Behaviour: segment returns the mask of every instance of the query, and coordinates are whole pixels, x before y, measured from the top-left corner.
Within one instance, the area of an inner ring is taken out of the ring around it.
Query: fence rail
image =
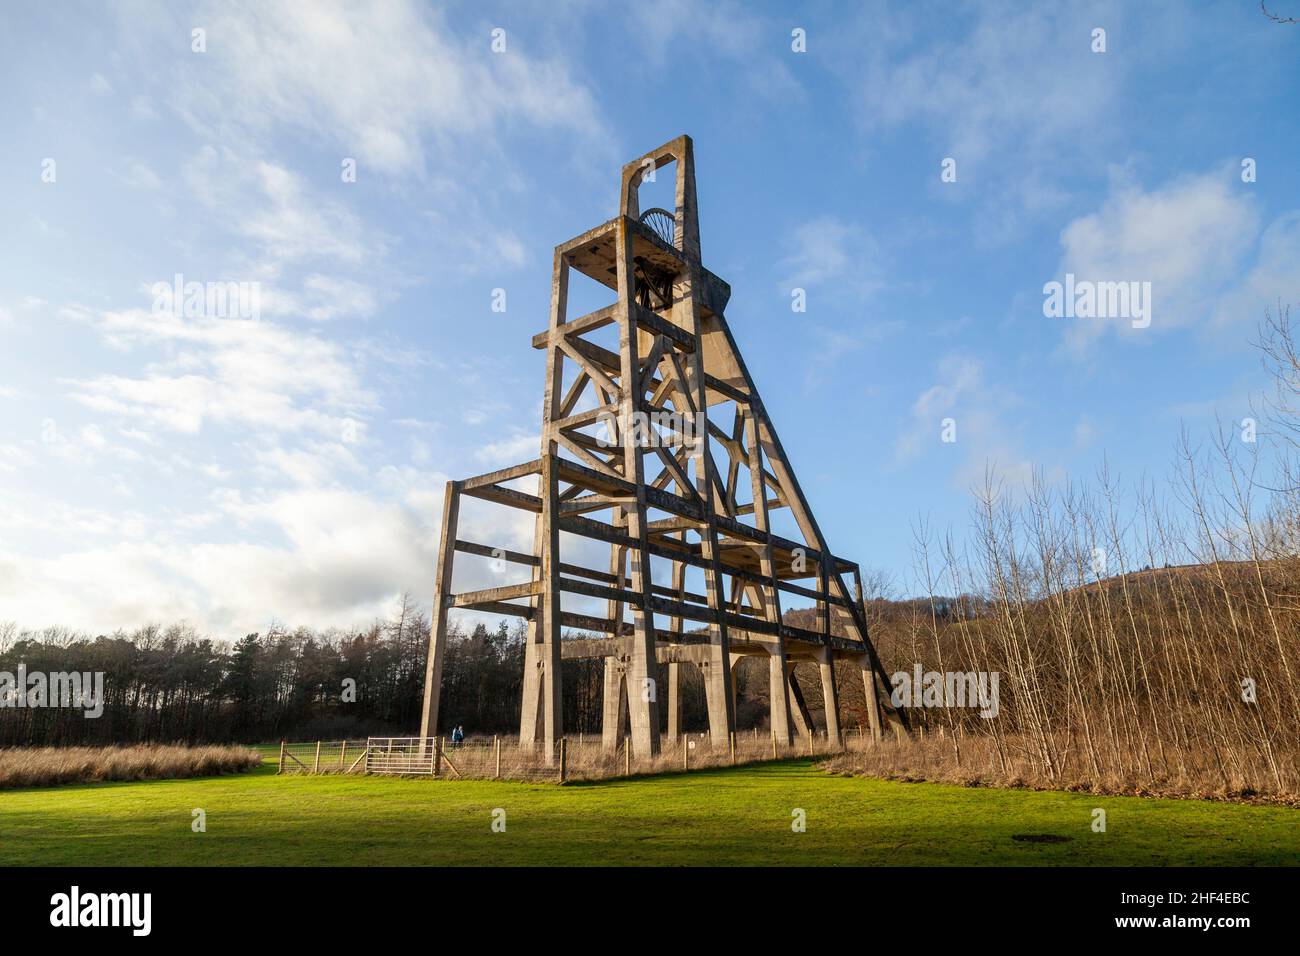
[[[293,743],[280,742],[278,753],[278,772],[306,774],[359,773],[477,779],[565,782],[569,780],[593,780],[652,773],[683,772],[762,761],[811,756],[823,757],[878,746],[865,731],[852,731],[830,741],[823,732],[805,735],[786,745],[764,731],[738,731],[716,745],[708,733],[688,733],[677,739],[663,737],[660,753],[651,759],[635,754],[626,736],[607,749],[600,734],[579,734],[562,738],[549,749],[543,741],[525,745],[510,737],[477,737],[454,743],[445,737],[393,737]]]
[[[364,739],[289,743],[282,741],[279,746],[278,757],[278,773],[346,773],[361,772],[369,742]]]

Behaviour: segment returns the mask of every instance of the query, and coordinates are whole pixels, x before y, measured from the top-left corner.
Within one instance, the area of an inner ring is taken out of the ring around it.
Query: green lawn
[[[678,864],[911,865],[962,864],[1235,865],[1300,863],[1300,811],[1285,808],[908,784],[827,776],[805,760],[570,786],[351,776],[275,776],[271,767],[240,776],[188,780],[87,785],[0,792],[0,844],[10,848],[5,863],[79,865],[365,865]],[[1071,837],[1062,843],[1034,843],[1012,839],[1025,833]],[[506,810],[506,832],[494,834],[490,827],[494,807]],[[1092,832],[1092,809],[1107,810],[1107,833]],[[191,832],[192,809],[206,810],[207,833]],[[806,810],[807,832],[791,832],[792,809]]]

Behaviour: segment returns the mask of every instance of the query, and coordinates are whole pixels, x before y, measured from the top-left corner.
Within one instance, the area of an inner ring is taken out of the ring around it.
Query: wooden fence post
[[[501,775],[501,747],[499,735],[494,735],[494,750],[495,766],[494,779],[499,780]]]
[[[771,736],[772,750],[772,758],[776,760],[778,756],[777,747],[777,737],[773,729]]]
[[[559,743],[559,770],[560,782],[565,782],[567,778],[567,737],[561,736]]]
[[[729,732],[730,763],[734,766],[736,762],[736,740],[735,731]]]
[[[342,770],[345,768],[345,758],[347,750],[347,741],[346,739],[342,741],[339,762],[339,769]]]
[[[443,742],[443,738],[440,736],[435,738],[433,775],[437,777],[440,773]]]
[[[321,742],[319,739],[316,744],[314,764],[313,767],[313,774],[318,774],[319,772],[321,746]]]
[[[625,775],[630,776],[631,768],[630,736],[625,736],[624,744],[625,754]]]
[[[285,766],[285,742],[282,740],[280,744],[279,760],[277,774],[282,774]]]
[[[683,771],[689,771],[689,745],[690,743],[688,735],[682,735],[681,742],[683,754]]]

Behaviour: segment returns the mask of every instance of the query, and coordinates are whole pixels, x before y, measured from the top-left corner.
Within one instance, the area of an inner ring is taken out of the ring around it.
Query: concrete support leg
[[[655,628],[653,614],[633,609],[633,633],[625,672],[626,698],[628,706],[632,752],[639,759],[649,759],[658,753],[660,742],[659,709],[663,691],[658,682]],[[632,589],[645,594],[648,605],[651,574],[648,549],[630,548],[628,557]],[[624,509],[629,534],[640,539],[644,518],[636,512]]]
[[[606,657],[604,667],[603,714],[602,723],[602,749],[608,753],[616,752],[627,732],[628,716],[627,686],[625,678],[625,666],[617,657]]]
[[[667,664],[668,692],[667,738],[672,741],[676,741],[680,738],[682,731],[682,713],[681,670],[682,664],[678,662],[671,662]]]
[[[446,652],[447,617],[450,600],[455,543],[457,532],[460,486],[458,482],[450,481],[446,483],[441,536],[432,612],[430,642],[426,666],[424,697],[420,735],[428,739],[437,735],[443,664]]]
[[[555,457],[543,458],[540,488],[545,506],[543,514],[542,537],[547,544],[540,557],[540,576],[544,585],[535,617],[538,623],[541,714],[540,721],[545,747],[545,760],[548,765],[557,759],[556,746],[563,733],[561,678],[562,649],[561,598],[559,583],[560,546],[558,525],[555,519],[560,510],[558,473]]]
[[[531,746],[543,736],[542,708],[542,675],[543,663],[542,658],[543,646],[537,642],[535,623],[530,622],[528,626],[525,650],[525,663],[523,681],[520,732],[520,746]]]
[[[825,727],[828,740],[837,744],[840,739],[839,703],[833,651],[829,648],[824,648],[819,664],[825,713]]]
[[[634,640],[626,681],[631,734],[634,754],[639,758],[649,758],[658,753],[660,733],[658,720],[660,688],[657,681],[651,628],[640,631],[641,640]]]
[[[628,679],[628,694],[633,751],[640,760],[657,755],[660,741],[659,713],[660,689],[657,685],[656,627],[652,609],[654,600],[650,553],[645,474],[641,443],[622,436],[623,478],[634,485],[635,493],[620,509],[627,522],[626,533],[632,543],[629,549],[630,590],[638,596],[638,607],[633,608],[633,628]],[[634,318],[635,301],[633,245],[626,218],[618,218],[614,229],[620,374],[618,401],[620,422],[631,423],[644,404],[643,370],[641,366],[640,345],[641,334]],[[625,166],[624,187],[630,187],[635,171]]]
[[[738,690],[737,669],[744,656],[743,654],[731,653],[729,656],[729,669],[730,691],[732,705],[733,725],[738,722]]]
[[[711,745],[715,750],[729,747],[730,733],[735,730],[735,690],[728,659],[734,655],[724,655],[721,648],[714,644],[711,659],[699,666],[704,680],[709,717]]]
[[[534,596],[528,603],[534,610],[533,618],[529,620],[526,627],[525,648],[525,660],[522,685],[522,699],[520,723],[520,747],[533,746],[543,735],[541,678],[543,663],[540,643],[539,616],[540,601]],[[535,527],[535,554],[539,560],[533,575],[533,581],[541,581],[541,548],[545,542],[545,515],[538,515]]]
[[[864,686],[864,694],[871,738],[876,741],[880,741],[882,734],[880,709],[875,675],[869,656],[864,655],[860,664]]]
[[[769,655],[770,727],[779,744],[788,745],[792,742],[791,729],[790,697],[787,662],[783,650]]]
[[[791,699],[791,713],[795,731],[800,738],[807,738],[811,729],[814,725],[805,699],[796,677],[794,664],[790,664],[787,668],[787,672]]]

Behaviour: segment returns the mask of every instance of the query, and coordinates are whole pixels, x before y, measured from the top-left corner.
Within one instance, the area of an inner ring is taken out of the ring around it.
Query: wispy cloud
[[[402,0],[365,6],[338,2],[299,4],[278,1],[211,4],[195,15],[208,31],[210,67],[200,77],[187,72],[171,95],[172,103],[197,126],[234,127],[241,136],[302,129],[347,156],[357,157],[362,169],[393,176],[421,172],[451,156],[458,138],[489,136],[511,122],[560,129],[588,136],[597,134],[601,125],[593,98],[562,59],[537,56],[522,36],[508,37],[505,53],[492,54],[487,29],[475,42],[452,32],[439,9]]]
[[[1254,198],[1231,164],[1207,172],[1182,176],[1147,190],[1117,171],[1109,193],[1098,209],[1070,221],[1061,232],[1061,257],[1056,280],[1068,273],[1090,282],[1151,282],[1150,328],[1134,328],[1130,320],[1066,319],[1066,345],[1077,354],[1083,352],[1109,331],[1130,342],[1140,342],[1173,329],[1192,326],[1205,330],[1210,324],[1248,315],[1257,324],[1270,301],[1293,294],[1300,272],[1294,253],[1300,248],[1300,214],[1286,214],[1262,232],[1260,211]]]
[[[978,483],[989,468],[1015,483],[1029,479],[1034,469],[1012,416],[1020,404],[1019,396],[1009,386],[995,382],[985,362],[971,355],[952,354],[940,359],[936,369],[936,381],[920,393],[912,405],[910,418],[895,443],[895,462],[901,464],[923,458],[930,462],[944,456],[951,459],[946,468],[955,487],[964,491]]]
[[[162,360],[152,363],[143,375],[106,374],[65,381],[72,398],[89,408],[176,432],[199,433],[207,422],[232,427],[248,426],[280,432],[310,431],[336,438],[355,426],[353,418],[376,408],[376,397],[364,386],[358,370],[341,345],[308,333],[297,333],[268,321],[211,318],[187,319],[142,309],[97,313],[82,309],[72,312],[113,345],[128,350],[144,347],[161,349]]]
[[[779,282],[780,289],[787,294],[794,288],[819,287],[830,294],[839,295],[848,292],[860,298],[864,298],[884,286],[880,244],[861,227],[836,216],[827,214],[796,225],[786,241],[787,252],[778,265],[782,277]]]

